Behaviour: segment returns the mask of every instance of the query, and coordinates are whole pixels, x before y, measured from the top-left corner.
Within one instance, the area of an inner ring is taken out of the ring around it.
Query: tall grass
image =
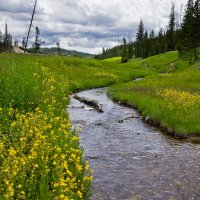
[[[194,66],[192,66],[188,69],[178,73],[169,74],[165,74],[157,76],[153,76],[146,78],[142,81],[116,85],[109,88],[108,94],[113,98],[133,105],[137,106],[144,116],[148,116],[157,121],[161,122],[162,125],[171,129],[180,134],[200,134],[200,121],[199,117],[200,111],[200,71],[195,70]]]
[[[140,59],[133,59],[129,63],[123,64],[119,63],[117,58],[110,60],[98,61],[90,59],[70,58],[54,56],[40,56],[26,55],[0,54],[0,89],[1,93],[0,98],[0,199],[89,199],[90,193],[90,186],[92,179],[92,173],[87,162],[84,159],[83,152],[80,147],[78,134],[72,129],[66,109],[68,102],[67,96],[73,92],[85,89],[112,85],[108,93],[115,99],[123,101],[138,106],[143,115],[147,115],[160,122],[165,126],[169,127],[179,133],[187,134],[198,133],[200,132],[199,110],[200,106],[199,98],[200,92],[200,73],[198,69],[199,64],[191,66],[187,63],[179,59],[176,52],[169,53],[156,56],[144,60]],[[138,77],[145,77],[144,81],[134,82],[133,80]],[[131,81],[128,83],[123,82]]]
[[[0,199],[81,199],[88,199],[90,194],[90,185],[92,177],[88,164],[83,158],[83,153],[79,145],[79,138],[76,132],[71,130],[71,125],[68,116],[65,111],[67,102],[66,95],[69,94],[69,86],[66,77],[53,73],[46,67],[41,66],[37,61],[28,60],[20,65],[12,60],[7,66],[1,67],[0,84],[1,88],[0,105]]]
[[[90,193],[90,186],[92,179],[92,174],[88,164],[84,159],[82,149],[80,148],[78,135],[75,131],[71,130],[71,124],[66,109],[68,101],[67,96],[71,93],[80,90],[96,87],[107,86],[115,83],[127,81],[149,74],[149,72],[143,68],[133,69],[132,65],[125,65],[115,64],[105,61],[97,61],[89,59],[71,58],[67,58],[55,56],[42,56],[26,55],[0,54],[0,89],[1,93],[0,98],[0,199],[77,199],[89,199]]]
[[[51,72],[59,76],[63,75],[67,78],[70,91],[73,92],[79,90],[96,87],[106,86],[120,82],[125,82],[130,81],[136,78],[141,76],[145,76],[152,73],[142,67],[142,66],[136,69],[131,63],[127,65],[119,64],[114,64],[113,62],[93,60],[94,59],[84,59],[73,57],[46,56],[22,55],[17,55],[1,54],[0,59],[1,59],[0,66],[0,71],[4,71],[8,66],[32,66],[33,68],[38,67],[44,66],[48,68]]]

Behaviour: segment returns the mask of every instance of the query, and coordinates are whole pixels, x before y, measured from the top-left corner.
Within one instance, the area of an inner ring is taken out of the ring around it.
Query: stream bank
[[[119,101],[118,99],[112,98],[110,95],[109,97],[111,100],[123,106],[128,107],[135,110],[141,115],[141,119],[146,123],[150,125],[155,127],[156,128],[160,129],[161,132],[170,136],[174,137],[176,139],[184,140],[185,142],[189,142],[193,143],[200,144],[200,135],[199,133],[195,134],[184,134],[175,132],[174,130],[168,127],[162,125],[162,123],[160,123],[160,121],[155,120],[152,118],[148,116],[146,116],[141,114],[141,110],[136,106],[127,102],[123,101]]]
[[[200,199],[200,145],[181,141],[165,135],[158,129],[143,122],[137,111],[112,102],[106,95],[106,89],[102,88],[80,92],[78,96],[89,98],[100,102],[103,108],[104,112],[100,113],[95,110],[88,109],[84,109],[84,104],[79,101],[72,98],[68,111],[71,117],[71,121],[74,127],[81,128],[80,136],[81,144],[84,150],[85,156],[94,172],[93,191],[92,200],[104,200],[153,199],[174,199],[178,200],[187,199]]]

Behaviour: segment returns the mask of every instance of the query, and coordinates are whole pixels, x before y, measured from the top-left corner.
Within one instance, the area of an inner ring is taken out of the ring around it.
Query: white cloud
[[[155,29],[156,30],[160,27],[164,28],[167,26],[171,5],[171,1],[167,0],[105,0],[62,0],[56,1],[42,0],[38,0],[37,12],[36,12],[33,29],[31,33],[32,38],[34,35],[34,27],[38,25],[41,31],[41,36],[48,46],[55,46],[56,42],[60,41],[62,48],[81,50],[88,52],[98,53],[103,47],[110,47],[117,44],[117,36],[126,36],[130,33],[135,36],[139,22],[142,19],[147,30]],[[13,34],[14,38],[17,38],[21,41],[26,34],[31,16],[34,3],[34,0],[1,0],[0,9],[0,28],[3,29],[5,20],[7,20],[10,30]],[[186,4],[187,0],[176,0],[176,9],[180,11],[181,4]]]

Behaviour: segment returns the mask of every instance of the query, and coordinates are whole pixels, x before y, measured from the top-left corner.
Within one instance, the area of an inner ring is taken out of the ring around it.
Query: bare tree
[[[25,52],[27,48],[27,45],[29,37],[32,24],[35,12],[37,3],[37,0],[35,0],[35,3],[32,15],[30,24],[27,37],[26,39],[24,51]]]

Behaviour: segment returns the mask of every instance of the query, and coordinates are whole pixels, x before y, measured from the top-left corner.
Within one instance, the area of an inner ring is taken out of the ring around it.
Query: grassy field
[[[108,93],[113,99],[137,106],[141,110],[142,114],[160,122],[165,126],[181,134],[200,134],[200,78],[199,63],[190,66],[187,62],[180,60],[176,52],[171,52],[166,54],[155,56],[144,60],[140,59],[133,59],[125,64],[120,64],[119,58],[114,58],[101,61],[69,57],[4,54],[0,54],[0,89],[1,93],[0,98],[0,199],[77,199],[89,199],[90,193],[90,186],[93,176],[88,164],[84,159],[83,152],[79,145],[79,138],[78,134],[75,130],[71,130],[71,125],[66,109],[68,102],[68,95],[73,92],[96,87],[101,87],[113,85],[109,89]],[[134,79],[143,77],[143,81],[133,81]]]
[[[108,93],[112,98],[118,101],[121,101],[127,104],[137,106],[143,116],[147,116],[152,119],[161,123],[165,127],[176,132],[177,134],[184,135],[196,135],[200,134],[200,80],[200,62],[190,66],[186,61],[179,59],[176,52],[172,52],[165,54],[151,57],[142,61],[143,65],[147,68],[145,69],[160,73],[159,74],[155,74],[137,82],[132,82],[110,86]],[[142,63],[138,64],[138,68]]]
[[[129,81],[137,77],[142,77],[151,74],[143,68],[133,69],[132,65],[125,65],[115,64],[105,61],[97,61],[89,59],[84,59],[68,57],[21,55],[8,54],[0,54],[0,89],[1,93],[0,98],[0,199],[65,199],[88,199],[90,195],[90,186],[92,179],[92,173],[87,162],[84,159],[83,152],[80,148],[78,134],[72,130],[66,108],[68,101],[67,96],[73,92],[80,90],[96,87],[107,86],[116,83]]]
[[[114,58],[104,59],[104,61],[111,62],[120,63],[121,61],[121,57],[112,57]]]

